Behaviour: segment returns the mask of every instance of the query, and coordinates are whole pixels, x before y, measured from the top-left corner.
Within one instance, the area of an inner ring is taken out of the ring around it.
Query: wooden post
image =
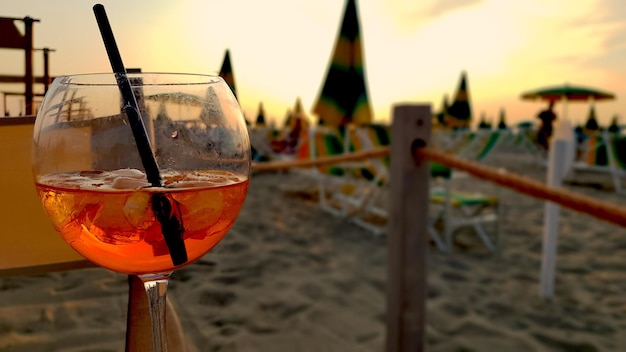
[[[25,17],[23,20],[25,25],[24,43],[25,57],[25,74],[24,78],[25,88],[25,115],[34,115],[35,111],[33,101],[34,94],[33,91],[33,61],[32,57],[33,51],[33,22],[36,21],[29,17]]]
[[[54,52],[55,50],[46,47],[44,48],[43,48],[44,70],[43,80],[44,88],[44,94],[47,93],[49,86],[51,82],[51,79],[49,71],[49,54],[50,52]]]
[[[431,119],[430,105],[396,105],[393,111],[393,120],[391,130],[391,151],[390,200],[388,242],[389,249],[387,311],[387,331],[386,352],[418,352],[424,350],[425,332],[425,308],[427,276],[426,259],[428,240],[428,200],[430,169],[429,163],[425,160],[414,160],[413,153],[415,148],[427,145],[430,139]]]

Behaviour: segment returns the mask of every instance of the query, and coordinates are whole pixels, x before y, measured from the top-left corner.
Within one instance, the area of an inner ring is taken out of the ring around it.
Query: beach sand
[[[177,309],[191,351],[305,351],[384,351],[387,260],[386,237],[373,235],[343,219],[324,213],[317,204],[314,181],[298,173],[256,173],[251,180],[249,195],[239,218],[230,232],[214,250],[197,262],[175,272],[171,281],[168,298]],[[550,301],[539,297],[539,279],[544,202],[506,189],[499,189],[504,211],[501,229],[501,252],[490,254],[471,232],[459,232],[453,254],[442,254],[431,245],[428,257],[427,350],[435,352],[452,351],[623,351],[626,343],[626,233],[624,229],[582,214],[562,209],[555,295]],[[35,276],[0,279],[0,351],[123,351],[128,287],[126,276],[95,268]],[[489,163],[542,180],[545,176],[545,169],[519,155],[495,155]],[[625,198],[610,191],[567,185],[569,189],[613,203],[624,203]],[[465,179],[457,186],[494,192],[496,186],[473,179]]]

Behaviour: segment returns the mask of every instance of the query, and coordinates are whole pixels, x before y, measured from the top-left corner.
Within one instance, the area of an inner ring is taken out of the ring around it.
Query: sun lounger
[[[574,183],[589,184],[612,187],[617,194],[626,194],[623,184],[623,180],[626,176],[626,137],[612,134],[607,131],[603,131],[592,135],[588,137],[584,144],[579,150],[579,154],[565,178],[565,182]]]
[[[453,239],[456,231],[469,226],[491,252],[497,251],[501,214],[501,209],[498,197],[481,193],[453,190],[453,172],[444,166],[436,164],[431,164],[432,171],[431,175],[433,179],[443,182],[441,186],[433,185],[430,189],[430,203],[435,209],[435,215],[431,217],[432,228],[436,228],[435,224],[441,222],[441,229],[437,230],[438,241],[442,241],[444,245],[438,245],[439,249],[451,253],[454,243]],[[494,228],[491,234],[484,229],[487,224],[492,224]]]
[[[443,186],[432,185],[430,189],[430,202],[435,211],[431,217],[429,229],[430,235],[439,250],[445,252],[451,252],[453,244],[453,237],[456,231],[465,227],[471,227],[488,249],[494,253],[497,249],[497,241],[499,236],[500,206],[497,196],[473,193],[462,192],[453,189],[453,175],[465,176],[461,173],[455,173],[449,168],[436,164],[431,164],[431,178],[443,181]],[[360,213],[352,215],[350,221],[377,234],[385,233],[384,224],[374,224],[367,219],[373,217],[386,219],[387,215],[385,210],[370,192],[370,198],[360,199],[356,202],[360,207]],[[390,142],[389,129],[379,127],[364,126],[354,129],[352,136],[355,142],[356,148],[370,149],[383,146],[380,141]],[[375,180],[377,188],[384,188],[388,186],[389,174],[389,158],[369,160],[370,168],[377,177],[371,179]],[[487,224],[494,224],[494,233],[489,233],[485,228]],[[436,225],[442,223],[442,230],[438,230]]]

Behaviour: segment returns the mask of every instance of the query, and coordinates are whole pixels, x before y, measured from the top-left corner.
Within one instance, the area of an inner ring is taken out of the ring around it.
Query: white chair
[[[454,235],[458,229],[470,227],[482,241],[489,251],[496,252],[500,233],[501,207],[498,195],[492,196],[481,193],[465,192],[453,189],[454,178],[452,170],[440,165],[434,165],[432,174],[434,181],[439,181],[440,185],[430,186],[430,204],[434,211],[431,217],[431,229],[435,230],[436,242],[439,249],[447,253],[451,253],[454,243]],[[485,228],[490,223],[494,230],[489,233]],[[434,225],[441,223],[440,230]],[[460,177],[467,177],[462,173]]]

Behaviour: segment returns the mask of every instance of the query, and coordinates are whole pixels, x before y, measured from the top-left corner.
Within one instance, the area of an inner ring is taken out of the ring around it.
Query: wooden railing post
[[[391,152],[390,199],[388,242],[388,255],[387,333],[386,352],[415,352],[424,350],[425,332],[425,306],[427,280],[426,259],[428,240],[428,197],[430,170],[428,160],[416,160],[413,156],[416,148],[427,146],[430,139],[431,121],[431,112],[430,105],[394,105],[391,132]]]

